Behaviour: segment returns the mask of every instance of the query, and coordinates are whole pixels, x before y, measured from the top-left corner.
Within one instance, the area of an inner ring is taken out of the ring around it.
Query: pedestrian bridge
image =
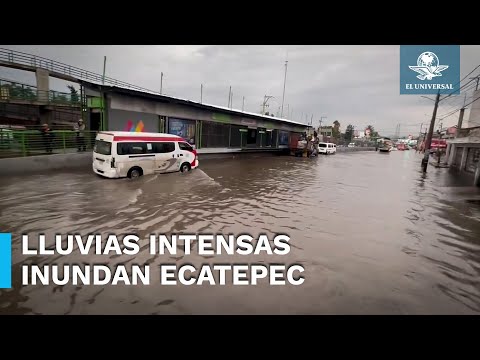
[[[4,48],[0,48],[0,66],[37,73],[37,87],[44,91],[50,89],[43,89],[39,82],[39,77],[38,73],[45,74],[49,77],[53,77],[67,81],[80,83],[86,81],[113,86],[119,86],[130,89],[140,91],[145,91],[152,92],[152,90],[147,89],[99,74],[63,63],[50,59],[26,53]]]

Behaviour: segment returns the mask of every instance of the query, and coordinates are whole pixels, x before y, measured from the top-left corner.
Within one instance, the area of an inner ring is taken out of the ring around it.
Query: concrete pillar
[[[455,137],[458,137],[459,132],[462,127],[463,120],[465,109],[466,108],[462,108],[460,111],[459,118],[458,120],[456,133]]]
[[[445,163],[449,164],[449,157],[452,146],[452,144],[447,144],[447,147],[445,155]]]
[[[47,103],[49,99],[49,74],[48,70],[37,68],[36,73],[37,96],[38,101]]]
[[[456,155],[457,147],[456,148],[455,144],[449,144],[449,153],[447,159],[447,163],[451,166],[452,166]]]
[[[465,169],[467,159],[468,149],[469,149],[466,145],[463,149],[462,157],[461,159],[461,163],[459,169],[462,171],[466,170]]]

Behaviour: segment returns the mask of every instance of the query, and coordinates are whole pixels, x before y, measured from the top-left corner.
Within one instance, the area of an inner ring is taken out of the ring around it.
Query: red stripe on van
[[[153,142],[164,141],[177,142],[186,141],[182,138],[178,137],[151,137],[131,136],[115,136],[113,141],[146,141]]]
[[[191,166],[195,166],[196,161],[198,157],[197,152],[194,148],[193,152],[194,156],[194,160],[191,162]]]

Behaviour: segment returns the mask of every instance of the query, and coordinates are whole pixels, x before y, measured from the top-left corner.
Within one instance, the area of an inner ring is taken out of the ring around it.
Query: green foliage
[[[70,91],[71,97],[71,101],[73,102],[77,102],[79,101],[79,97],[78,92],[72,85],[67,85],[67,86]]]
[[[349,143],[351,142],[354,134],[354,129],[353,125],[349,124],[346,129],[344,137],[346,142]]]
[[[340,139],[341,135],[340,128],[340,124],[338,120],[335,120],[333,123],[332,133],[332,137],[337,140]]]
[[[2,89],[6,89],[7,90],[3,90],[2,94],[6,94],[3,96],[7,96],[6,93],[10,99],[27,100],[35,100],[37,96],[36,91],[33,87],[28,87],[30,86],[26,85],[23,86],[19,84],[15,84],[11,83],[13,84],[8,84],[2,85]]]

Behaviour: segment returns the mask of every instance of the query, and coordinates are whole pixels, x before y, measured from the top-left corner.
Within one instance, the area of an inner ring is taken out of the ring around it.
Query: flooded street
[[[429,166],[426,178],[420,172],[421,156],[413,151],[396,151],[389,154],[373,152],[343,153],[311,159],[288,157],[267,157],[237,160],[201,161],[200,168],[187,174],[178,173],[143,177],[136,181],[101,179],[88,170],[21,177],[0,178],[0,231],[13,233],[13,290],[0,290],[0,313],[17,314],[465,314],[480,313],[480,189],[452,177],[447,170]],[[65,263],[151,264],[151,286],[126,286],[21,286],[21,263],[50,264],[59,263],[59,256],[21,256],[21,234],[30,234],[33,239],[43,232],[51,246],[54,234],[137,234],[144,240],[139,255],[83,256],[77,252],[60,258]],[[204,263],[266,263],[301,264],[305,267],[305,281],[302,285],[270,286],[265,281],[256,286],[160,285],[158,266],[165,263],[188,263],[198,266]],[[149,234],[248,234],[252,235],[284,233],[290,235],[291,253],[283,256],[253,255],[248,256],[150,255],[147,241]]]

